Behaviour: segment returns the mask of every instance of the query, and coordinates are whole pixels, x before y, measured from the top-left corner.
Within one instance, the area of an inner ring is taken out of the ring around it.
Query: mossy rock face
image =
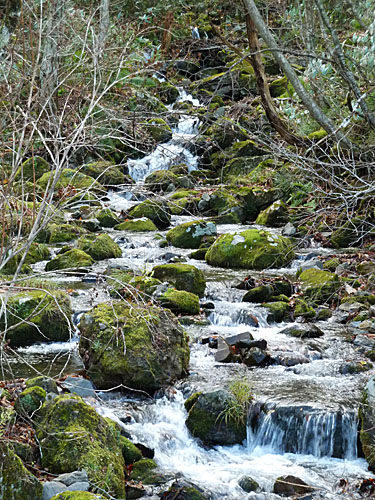
[[[367,384],[362,403],[359,410],[360,430],[360,439],[364,455],[369,465],[369,469],[374,472],[375,470],[375,455],[374,451],[375,443],[375,379],[373,375],[369,380]]]
[[[139,232],[144,232],[157,231],[158,229],[154,223],[149,219],[143,216],[143,218],[128,220],[121,223],[115,226],[115,229],[120,231]]]
[[[55,190],[66,187],[71,186],[79,190],[86,190],[88,189],[105,191],[102,185],[92,177],[89,176],[82,173],[77,170],[67,168],[62,170],[60,177],[55,186]],[[37,182],[41,188],[46,189],[52,173],[47,171]]]
[[[54,496],[51,500],[106,500],[104,497],[98,494],[89,492],[79,491],[65,491]]]
[[[354,246],[352,245],[360,246],[363,238],[366,233],[365,228],[365,222],[361,219],[357,218],[353,218],[353,220],[350,220],[343,224],[336,230],[332,234],[330,240],[332,244],[335,248],[344,248]]]
[[[275,202],[270,206],[259,214],[256,220],[256,224],[262,225],[270,227],[279,227],[285,224],[288,220],[288,212],[287,207],[283,201],[279,200]]]
[[[167,281],[173,285],[178,290],[182,290],[193,293],[199,297],[203,296],[205,291],[206,283],[204,276],[201,270],[192,265],[180,263],[168,264],[156,266],[153,269],[153,276],[162,281]]]
[[[138,218],[146,217],[152,221],[159,229],[163,229],[167,228],[170,224],[170,213],[168,205],[165,201],[162,201],[150,199],[142,202],[134,207],[129,211],[128,215],[130,219],[140,219]]]
[[[220,172],[221,177],[225,181],[230,181],[235,179],[238,177],[246,176],[254,170],[259,165],[262,160],[262,158],[258,156],[250,157],[242,157],[233,158],[227,162]],[[222,163],[223,159],[225,159],[218,155],[217,162],[218,164]]]
[[[94,259],[84,251],[77,249],[73,249],[61,254],[60,254],[55,258],[48,262],[46,266],[46,271],[50,271],[68,269],[76,269],[90,267],[94,263]]]
[[[141,459],[134,464],[131,475],[131,480],[145,482],[147,483],[147,479],[151,472],[155,470],[157,466],[154,460],[150,459]]]
[[[95,213],[95,217],[99,222],[102,227],[108,228],[112,228],[116,226],[116,225],[120,223],[120,220],[115,213],[110,208],[106,208]]]
[[[298,298],[300,299],[296,299],[295,303],[294,316],[296,318],[301,317],[307,319],[313,319],[316,315],[314,308],[309,305],[305,300]]]
[[[154,307],[144,307],[127,303],[114,303],[113,305],[101,304],[82,316],[79,328],[81,332],[80,347],[80,353],[89,374],[95,384],[99,388],[109,388],[119,384],[153,393],[161,387],[169,384],[185,375],[188,369],[189,357],[189,349],[184,332],[173,315],[169,311]]]
[[[224,413],[233,398],[227,391],[221,390],[209,393],[200,394],[194,403],[191,407],[186,421],[186,425],[193,436],[199,438],[206,445],[212,446],[217,445],[230,445],[242,442],[246,437],[246,424],[239,423],[232,418],[224,419]]]
[[[37,237],[38,241],[49,243],[51,244],[64,242],[68,242],[79,237],[80,236],[85,233],[84,229],[74,224],[64,223],[60,224],[54,223],[50,223],[45,229],[41,231]]]
[[[208,264],[216,266],[249,269],[265,269],[271,267],[279,267],[287,265],[290,261],[294,259],[295,255],[292,243],[288,238],[270,233],[262,230],[250,229],[239,233],[221,235],[210,248],[206,254],[206,260]]]
[[[180,248],[185,248],[198,249],[202,243],[208,237],[217,235],[216,225],[212,222],[198,221],[192,221],[177,226],[168,231],[166,237],[168,242],[174,246]]]
[[[6,337],[12,346],[22,346],[31,344],[35,342],[67,341],[70,337],[70,325],[69,323],[72,312],[69,297],[65,292],[59,291],[48,293],[42,290],[34,290],[11,295],[8,300],[6,320],[8,327],[15,326],[15,328],[6,333]],[[3,331],[5,327],[4,317],[0,322],[0,327]],[[27,322],[20,323],[20,320],[27,320]]]
[[[220,117],[214,124],[209,127],[205,133],[206,136],[210,138],[210,140],[214,142],[219,149],[225,149],[229,147],[236,141],[242,141],[246,139],[248,135],[247,131],[238,126],[238,123],[226,117]]]
[[[0,441],[0,454],[1,458],[0,475],[0,491],[2,500],[41,500],[43,487],[36,477],[34,476],[26,469],[21,460],[10,448],[5,441]]]
[[[269,312],[269,314],[267,320],[269,322],[282,322],[287,317],[290,307],[289,309],[289,304],[283,301],[276,301],[274,302],[273,302],[262,304],[262,307],[266,308]]]
[[[171,288],[157,298],[161,306],[161,307],[169,309],[176,314],[183,314],[194,315],[199,314],[200,308],[199,301],[199,297],[192,293],[185,291],[179,291]]]
[[[269,87],[271,95],[273,98],[279,97],[285,93],[288,89],[288,81],[286,77],[285,76],[280,78],[276,79],[272,82],[271,82]]]
[[[169,170],[158,170],[151,173],[145,180],[145,184],[150,191],[155,192],[165,192],[170,185],[174,185],[175,187],[180,185],[179,178],[178,176]]]
[[[31,415],[40,409],[46,398],[46,392],[42,387],[34,386],[26,389],[20,394],[15,402],[15,408],[16,412],[20,415]]]
[[[247,302],[260,303],[265,302],[271,299],[273,292],[272,286],[262,285],[261,286],[255,287],[251,289],[247,292],[246,293],[243,298],[243,302]]]
[[[299,279],[303,283],[302,288],[305,298],[309,301],[319,304],[321,304],[332,299],[341,286],[339,278],[336,274],[326,271],[314,268],[312,268],[304,271],[300,274]]]
[[[125,498],[124,483],[124,460],[122,454],[119,429],[97,413],[93,407],[87,404],[79,397],[69,394],[57,396],[54,400],[45,403],[39,412],[36,430],[41,449],[42,465],[54,474],[59,474],[83,469],[87,472],[90,483],[116,497]]]
[[[166,121],[160,118],[153,118],[147,121],[147,129],[154,141],[159,142],[165,142],[169,141],[172,137],[172,131],[170,127],[166,122]]]
[[[79,169],[80,172],[88,176],[98,180],[102,185],[107,186],[124,184],[127,180],[124,174],[120,169],[112,163],[108,161],[97,161],[81,166]]]
[[[16,175],[16,179],[23,177],[24,181],[29,181],[33,182],[34,180],[38,180],[42,175],[51,171],[51,168],[48,162],[44,159],[38,156],[34,157],[35,158],[30,158],[23,162]]]
[[[113,258],[118,258],[122,256],[121,250],[118,244],[107,234],[100,234],[98,235],[91,235],[85,236],[79,239],[77,243],[78,249],[83,251],[97,261],[102,260]]]
[[[141,452],[130,440],[123,436],[120,437],[120,442],[122,450],[122,454],[126,465],[129,465],[142,459],[143,457]]]
[[[29,266],[34,263],[48,259],[50,255],[49,247],[45,244],[33,242],[35,243],[32,243],[24,261],[24,263],[22,271]],[[23,255],[23,253],[20,253],[9,260],[2,270],[4,272],[8,274],[14,274]]]

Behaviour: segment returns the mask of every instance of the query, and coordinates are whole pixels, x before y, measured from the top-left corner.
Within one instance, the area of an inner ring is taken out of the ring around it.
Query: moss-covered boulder
[[[333,299],[335,294],[337,293],[341,285],[339,278],[336,274],[315,268],[311,268],[304,271],[300,274],[299,278],[302,283],[302,288],[305,298],[315,303],[320,304]]]
[[[115,226],[115,230],[123,231],[136,232],[144,232],[157,231],[158,229],[154,223],[149,219],[144,217],[137,219],[133,219],[125,221]]]
[[[168,205],[165,201],[154,199],[149,199],[142,202],[135,206],[129,211],[128,215],[130,219],[138,219],[144,217],[150,219],[159,229],[163,229],[167,228],[170,224],[171,219],[170,216],[170,211]]]
[[[147,121],[147,129],[154,141],[159,142],[165,142],[169,141],[172,137],[172,131],[170,127],[163,118],[153,118]]]
[[[286,205],[282,200],[278,200],[269,207],[261,212],[258,216],[256,220],[256,224],[262,225],[270,227],[280,227],[284,225],[288,220],[288,210]]]
[[[141,459],[135,463],[132,469],[131,480],[144,482],[145,484],[149,483],[148,478],[153,472],[157,467],[155,461],[151,459]]]
[[[177,226],[168,231],[166,237],[168,242],[174,246],[180,248],[185,248],[198,249],[202,243],[208,238],[217,234],[216,226],[213,222],[197,221],[188,222]]]
[[[48,246],[44,244],[33,242],[30,247],[26,255],[23,266],[22,271],[23,272],[28,269],[31,264],[48,259],[50,256],[50,251]],[[14,274],[23,256],[24,252],[21,252],[10,259],[3,268],[2,271],[8,274]]]
[[[163,386],[171,383],[186,374],[189,361],[189,349],[184,332],[174,317],[169,311],[155,307],[144,307],[127,303],[103,304],[97,306],[82,316],[79,326],[81,336],[79,348],[81,356],[90,376],[98,388],[109,388],[119,384],[151,393]]]
[[[65,292],[59,291],[48,292],[43,290],[35,290],[18,293],[8,297],[6,315],[0,318],[0,328],[3,332],[6,326],[11,327],[5,336],[12,346],[21,346],[39,342],[65,341],[69,339],[71,332],[70,319],[72,312],[70,305],[69,297]]]
[[[113,258],[118,258],[122,256],[121,250],[118,244],[107,234],[101,234],[97,235],[89,235],[81,237],[78,241],[77,244],[78,249],[81,250],[92,257],[96,261],[108,259]]]
[[[57,385],[54,379],[50,378],[51,377],[41,375],[36,377],[31,378],[26,381],[26,387],[29,388],[35,387],[39,387],[45,390],[47,394],[48,393],[51,393],[58,394],[58,390]]]
[[[38,420],[36,426],[36,431],[41,450],[42,466],[54,474],[58,474],[82,470],[86,471],[91,484],[109,494],[119,498],[125,498],[124,483],[124,464],[119,431],[115,425],[99,415],[93,407],[87,404],[78,396],[67,394],[57,397],[53,400],[45,403],[38,413]]]
[[[174,188],[180,185],[179,177],[175,174],[169,170],[158,170],[151,173],[145,180],[145,184],[149,190],[155,193],[159,192],[163,192],[167,190],[171,186]]]
[[[72,249],[59,255],[47,263],[46,267],[46,271],[51,271],[67,269],[74,269],[85,268],[89,267],[94,263],[94,259],[84,251],[77,249]]]
[[[221,235],[210,248],[206,254],[206,260],[208,264],[216,266],[249,269],[265,269],[271,267],[279,267],[287,265],[290,261],[294,259],[295,255],[292,243],[288,238],[281,236],[272,234],[266,231],[254,229],[250,229],[239,233]]]
[[[107,500],[102,496],[96,493],[93,493],[85,491],[65,491],[54,496],[51,500]]]
[[[17,180],[22,177],[24,181],[29,181],[34,182],[34,180],[38,180],[42,175],[51,171],[51,168],[48,162],[41,157],[37,156],[36,157],[30,158],[24,161],[18,170],[16,174],[16,178]]]
[[[276,301],[272,302],[263,304],[261,306],[267,309],[269,313],[267,319],[268,322],[281,322],[286,319],[290,308],[288,303],[283,301]]]
[[[98,180],[102,185],[107,186],[111,186],[123,184],[128,181],[123,172],[115,165],[109,161],[96,161],[84,165],[79,167],[79,171],[83,174]]]
[[[368,231],[366,231],[366,225],[365,221],[357,217],[356,217],[351,220],[349,220],[341,224],[332,234],[330,238],[332,245],[336,248],[344,248],[354,246],[352,245],[360,246],[364,237]]]
[[[121,435],[120,440],[120,441],[122,452],[123,457],[126,465],[129,465],[142,459],[143,457],[141,451],[127,438]]]
[[[77,170],[67,168],[62,170],[59,178],[55,186],[55,189],[66,188],[70,186],[78,190],[96,190],[105,191],[102,185],[92,177],[84,174]],[[51,176],[55,174],[52,172],[47,172],[41,176],[37,183],[42,189],[46,189],[49,182],[52,182]]]
[[[316,315],[316,313],[313,307],[308,304],[304,299],[298,298],[295,301],[294,313],[294,317],[296,318],[313,319]]]
[[[47,224],[47,227],[40,232],[37,237],[38,241],[52,244],[56,243],[67,242],[77,238],[85,233],[85,230],[81,227],[77,226],[76,224],[64,223],[59,224],[55,223]]]
[[[10,448],[5,441],[0,440],[0,455],[1,459],[0,464],[0,492],[2,500],[42,500],[42,485],[34,475],[33,475],[26,469],[21,460]]]
[[[16,399],[14,407],[16,411],[19,415],[31,415],[40,409],[46,398],[46,392],[43,388],[36,386],[25,389]]]
[[[174,264],[167,264],[155,266],[152,271],[154,277],[162,281],[167,281],[173,285],[178,290],[183,290],[192,293],[201,297],[204,295],[206,284],[204,276],[201,270],[192,265],[180,263]]]
[[[236,421],[228,410],[233,401],[233,396],[228,392],[223,390],[219,390],[211,393],[200,394],[196,399],[189,411],[186,425],[194,437],[199,438],[206,445],[231,445],[237,443],[241,443],[246,437],[246,423]]]
[[[199,301],[199,297],[192,293],[185,291],[181,291],[170,288],[157,298],[161,306],[170,310],[176,314],[183,314],[194,315],[199,314],[200,308]]]
[[[244,302],[262,303],[270,300],[273,294],[273,290],[271,286],[269,285],[260,285],[262,286],[255,287],[247,291],[242,300]]]
[[[187,482],[179,480],[174,482],[161,498],[181,500],[209,500],[212,496],[205,494],[201,488],[193,484]]]
[[[95,213],[95,217],[99,222],[99,224],[103,227],[108,228],[112,228],[116,226],[116,225],[120,223],[120,219],[119,219],[114,211],[109,208],[105,208],[105,209],[100,210]]]

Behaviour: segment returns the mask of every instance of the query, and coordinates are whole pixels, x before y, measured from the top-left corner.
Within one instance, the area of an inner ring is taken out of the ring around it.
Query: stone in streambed
[[[107,234],[101,234],[97,235],[90,235],[84,236],[79,239],[77,243],[77,248],[85,252],[92,257],[96,261],[108,259],[113,258],[118,258],[122,256],[121,250],[118,244]]]
[[[94,263],[94,259],[84,251],[77,249],[72,249],[62,254],[57,255],[57,257],[48,262],[46,266],[46,271],[51,271],[69,269],[74,269],[74,270],[91,267]]]
[[[273,492],[282,496],[290,496],[301,495],[312,492],[313,488],[299,478],[291,475],[282,476],[277,479],[274,485]]]
[[[254,479],[249,476],[243,476],[239,479],[238,483],[241,488],[246,492],[248,493],[259,490],[259,485]]]
[[[315,325],[311,325],[297,324],[285,328],[279,332],[279,333],[299,338],[307,338],[309,339],[322,337],[324,334],[322,330]]]
[[[183,377],[187,372],[189,360],[189,349],[186,336],[184,332],[173,315],[167,310],[151,306],[145,307],[125,302],[119,302],[111,304],[100,304],[82,316],[79,326],[81,334],[79,349],[82,358],[89,375],[98,388],[109,388],[120,384],[152,393],[165,385],[172,383],[177,379]]]
[[[66,492],[59,493],[53,497],[52,498],[51,500],[105,500],[105,498],[97,493],[93,493],[85,491],[76,491],[78,492],[70,491],[64,491]]]
[[[152,269],[153,277],[162,281],[167,281],[173,285],[178,290],[184,290],[202,297],[204,293],[206,285],[205,279],[202,271],[194,266],[180,263],[168,264],[156,266]]]
[[[216,225],[211,222],[206,222],[202,220],[188,222],[177,226],[168,231],[166,237],[168,242],[174,246],[180,248],[185,248],[198,249],[204,241],[213,236],[217,235]]]
[[[293,246],[290,240],[284,237],[272,234],[266,231],[254,229],[250,229],[239,233],[221,235],[210,248],[206,255],[206,260],[208,264],[216,266],[249,269],[264,269],[270,267],[278,267],[286,265],[295,257]]]
[[[176,290],[172,288],[168,288],[166,292],[163,293],[157,297],[161,307],[166,308],[170,310],[175,314],[182,314],[195,315],[200,313],[199,297],[192,293],[186,291],[182,291]]]
[[[129,219],[138,219],[144,217],[150,219],[159,229],[163,229],[167,228],[170,224],[171,220],[170,215],[170,211],[168,205],[165,201],[161,201],[156,199],[148,199],[138,204],[131,208],[128,214]]]
[[[299,276],[299,279],[302,283],[302,288],[305,298],[315,303],[320,304],[332,300],[334,296],[338,291],[341,285],[339,277],[335,274],[330,272],[314,268],[303,271]]]
[[[144,232],[157,231],[158,228],[156,226],[149,218],[143,217],[143,218],[127,220],[115,226],[114,229],[119,231],[140,232]]]

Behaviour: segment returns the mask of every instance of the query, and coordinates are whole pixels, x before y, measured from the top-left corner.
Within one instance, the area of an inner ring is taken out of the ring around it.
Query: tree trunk
[[[343,52],[340,41],[336,32],[330,22],[321,0],[314,0],[326,30],[330,35],[332,39],[337,62],[342,76],[348,84],[350,89],[354,94],[363,113],[366,120],[370,125],[371,127],[375,129],[375,116],[370,111],[368,107],[364,96],[361,91],[353,74],[346,64],[344,52]]]
[[[272,126],[287,143],[294,145],[302,145],[302,140],[289,131],[286,124],[279,116],[273,101],[269,88],[259,50],[260,50],[256,28],[249,15],[246,15],[246,21],[247,31],[250,53],[250,58],[255,74],[259,93],[261,97],[264,110],[269,121]]]
[[[273,56],[286,75],[294,89],[304,105],[308,110],[312,118],[318,122],[320,126],[330,134],[335,137],[337,141],[347,148],[351,148],[352,144],[341,131],[336,129],[335,125],[323,112],[307,91],[300,81],[292,66],[280,50],[272,34],[263,20],[255,4],[254,0],[243,0],[248,13],[252,20],[259,34],[272,52]]]

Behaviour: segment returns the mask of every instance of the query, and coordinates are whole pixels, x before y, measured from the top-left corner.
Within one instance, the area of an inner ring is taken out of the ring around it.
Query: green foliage
[[[218,419],[223,419],[225,423],[234,422],[238,425],[246,425],[248,412],[254,397],[251,385],[247,379],[236,379],[229,386],[229,391],[232,397],[227,400],[226,407],[219,415]]]

